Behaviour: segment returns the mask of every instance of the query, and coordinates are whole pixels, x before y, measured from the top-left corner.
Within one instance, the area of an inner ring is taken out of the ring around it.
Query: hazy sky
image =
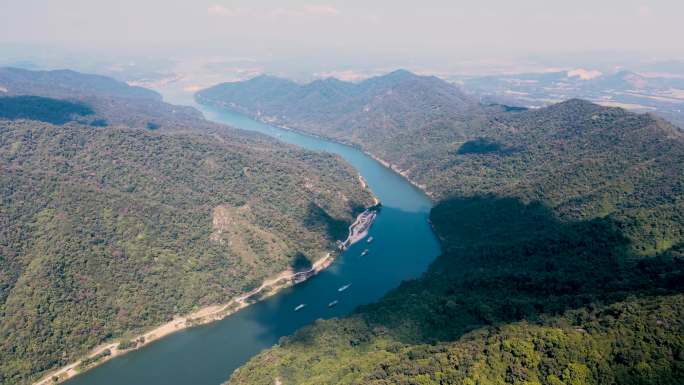
[[[280,1],[232,0],[0,0],[0,43],[25,44],[29,43],[105,49],[160,49],[189,53],[195,51],[239,58],[259,58],[288,55],[301,61],[356,57],[395,58],[432,58],[436,61],[472,56],[495,57],[506,55],[551,54],[593,51],[628,51],[669,58],[684,57],[684,44],[680,41],[684,33],[684,0],[533,0],[421,1],[381,0],[376,1],[306,0]]]

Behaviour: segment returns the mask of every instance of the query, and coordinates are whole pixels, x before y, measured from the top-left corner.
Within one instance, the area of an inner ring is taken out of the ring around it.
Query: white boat
[[[328,305],[328,307],[333,307],[338,304],[339,301],[337,300],[335,300],[331,302]]]
[[[351,282],[350,284],[347,284],[339,288],[338,287],[338,292],[342,292],[349,288],[351,286]]]
[[[369,250],[367,249],[365,249],[361,254],[361,256],[364,256],[368,254]]]
[[[300,310],[306,306],[305,304],[301,304],[297,306],[294,309],[295,313],[296,312]]]
[[[372,242],[374,238],[371,236],[367,239],[367,243],[371,243]]]

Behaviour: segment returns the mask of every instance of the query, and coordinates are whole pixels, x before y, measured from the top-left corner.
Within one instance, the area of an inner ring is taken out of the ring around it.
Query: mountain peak
[[[251,82],[289,82],[291,81],[280,77],[268,74],[260,74],[246,81]]]
[[[416,78],[420,77],[420,76],[412,72],[405,69],[397,69],[385,75],[384,75],[380,77],[386,78],[403,79]]]

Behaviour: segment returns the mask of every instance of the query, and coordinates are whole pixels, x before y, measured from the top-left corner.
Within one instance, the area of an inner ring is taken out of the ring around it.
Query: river
[[[107,362],[68,381],[68,385],[218,385],[229,377],[232,372],[262,350],[276,344],[279,338],[319,319],[344,316],[360,305],[375,301],[402,281],[420,276],[439,253],[439,245],[427,221],[431,203],[427,196],[396,173],[380,164],[359,150],[348,146],[267,125],[235,113],[197,105],[186,96],[180,99],[176,94],[164,92],[165,99],[173,103],[192,105],[201,110],[208,119],[246,130],[259,132],[307,149],[338,154],[356,168],[383,204],[382,210],[370,231],[375,240],[369,244],[364,241],[355,244],[342,254],[329,268],[307,281],[287,289],[218,322],[178,332],[140,349]],[[340,300],[337,306],[330,308],[326,305],[333,300]],[[347,284],[352,284],[347,290],[338,293],[338,288]],[[293,309],[300,304],[307,305],[297,313]],[[371,251],[365,256],[359,255],[366,247]]]

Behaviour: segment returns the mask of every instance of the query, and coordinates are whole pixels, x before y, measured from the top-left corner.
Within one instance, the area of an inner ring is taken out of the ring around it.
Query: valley
[[[219,383],[235,370],[228,383],[244,384],[369,383],[487,383],[535,381],[555,385],[580,378],[587,383],[621,382],[626,378],[656,379],[657,383],[676,384],[682,376],[676,365],[681,347],[682,246],[684,239],[684,206],[680,197],[684,139],[680,131],[662,119],[574,99],[530,112],[479,103],[452,85],[437,79],[398,71],[357,86],[329,82],[313,87],[318,98],[323,85],[327,112],[316,117],[295,102],[312,90],[292,89],[298,95],[252,110],[243,99],[210,99],[201,91],[194,106],[210,120],[189,128],[166,122],[158,133],[146,125],[146,114],[134,120],[149,132],[142,134],[125,127],[106,127],[108,135],[150,135],[165,140],[199,140],[197,127],[209,133],[218,146],[236,145],[242,153],[257,150],[271,155],[273,144],[284,142],[315,151],[310,166],[325,168],[320,157],[343,157],[360,175],[348,168],[348,182],[366,192],[354,214],[381,201],[382,207],[369,231],[361,213],[358,232],[348,222],[326,220],[325,230],[341,241],[347,232],[353,241],[337,258],[292,258],[289,269],[222,302],[214,302],[191,317],[176,317],[151,333],[127,334],[127,339],[95,350],[88,359],[64,368],[67,384]],[[250,218],[256,206],[213,205],[210,240],[219,244],[245,244],[231,225],[239,218]],[[667,339],[668,343],[641,346],[648,356],[634,355],[638,339]],[[85,119],[98,119],[104,110],[95,103]],[[611,330],[625,333],[640,328],[631,338],[616,339]],[[292,85],[284,81],[261,77],[258,82]],[[286,144],[274,153],[301,151]],[[258,133],[254,137],[216,122]],[[253,222],[239,225],[263,235]],[[237,250],[239,258],[249,260],[254,253]],[[277,127],[246,117],[243,113],[285,127]],[[642,363],[660,361],[654,373]],[[421,106],[414,108],[415,92],[422,93]],[[241,175],[253,177],[249,166],[241,166]],[[258,103],[269,100],[268,94],[258,94]],[[310,191],[313,184],[308,180],[300,185]],[[509,353],[492,355],[491,348]],[[336,288],[350,288],[334,296]],[[315,279],[300,282],[314,272]],[[362,241],[372,235],[373,243]]]
[[[347,236],[347,229],[359,213],[374,204],[373,194],[359,183],[357,172],[334,156],[309,152],[222,125],[204,121],[196,110],[185,124],[169,115],[170,105],[157,109],[144,101],[131,123],[109,121],[105,126],[80,121],[108,114],[113,105],[138,105],[137,90],[126,96],[127,86],[118,84],[90,94],[73,93],[91,108],[86,115],[75,115],[61,124],[50,124],[53,110],[42,108],[59,102],[48,83],[32,83],[32,92],[41,93],[38,84],[48,90],[33,104],[15,104],[15,110],[30,106],[30,113],[0,120],[0,153],[2,201],[0,240],[2,258],[0,323],[1,343],[0,377],[3,383],[29,383],[59,367],[73,363],[98,346],[121,343],[134,347],[138,335],[204,308],[226,303],[260,286],[263,281],[284,271],[317,267],[335,248],[335,242]],[[5,78],[10,71],[0,71],[0,81],[9,93],[21,94],[22,77]],[[88,81],[71,72],[68,82],[61,80],[62,92],[81,89]],[[153,115],[157,122],[175,122],[153,129],[146,124]],[[88,359],[81,370],[98,360]],[[49,78],[62,73],[43,74]],[[118,94],[107,94],[112,87]]]
[[[148,384],[153,383],[176,384],[198,383],[217,384],[225,378],[226,364],[236,369],[260,350],[276,343],[278,339],[317,319],[343,316],[360,304],[372,302],[405,279],[418,277],[438,253],[438,244],[427,222],[427,213],[432,204],[427,197],[401,177],[354,148],[258,123],[244,116],[198,106],[210,120],[223,122],[244,129],[268,134],[288,143],[296,144],[311,150],[339,154],[360,172],[368,187],[382,204],[382,209],[369,231],[374,237],[372,256],[359,257],[362,249],[370,247],[364,242],[352,245],[323,270],[313,279],[279,291],[217,322],[176,332],[145,347],[108,361],[69,380],[67,384]],[[327,306],[338,294],[340,302],[334,307]],[[337,289],[351,283],[350,288],[340,295]],[[292,310],[300,304],[307,304],[303,310],[296,312]],[[171,101],[184,102],[171,96]]]
[[[481,105],[465,97],[456,105],[443,95],[459,95],[457,87],[428,78],[397,72],[354,85],[313,83],[294,87],[290,98],[270,100],[271,89],[261,83],[278,84],[278,96],[286,82],[267,79],[222,85],[198,94],[198,100],[232,109],[239,109],[292,128],[334,138],[341,135],[372,154],[381,154],[405,175],[424,184],[438,202],[429,215],[444,250],[421,279],[406,282],[374,304],[363,306],[344,319],[319,322],[300,330],[233,373],[227,384],[304,384],[335,383],[349,384],[530,383],[557,384],[582,383],[679,383],[684,375],[679,368],[683,329],[681,321],[682,246],[684,239],[684,206],[681,199],[684,137],[679,129],[654,115],[641,115],[576,99],[529,111]],[[392,122],[410,122],[415,87],[434,87],[434,83],[451,91],[433,94],[417,126],[404,128]],[[326,99],[332,107],[311,112],[298,102],[307,98]],[[374,109],[382,112],[371,120],[382,127],[364,132],[359,122],[371,116]],[[366,83],[384,85],[364,97]],[[578,344],[577,331],[589,334],[587,345]],[[401,104],[409,108],[388,109]],[[653,341],[637,347],[638,341]]]
[[[684,385],[684,47],[676,37],[684,35],[684,2],[671,0],[546,2],[537,0],[457,2],[440,0],[355,2],[338,0],[285,1],[33,0],[0,2],[0,385]]]

